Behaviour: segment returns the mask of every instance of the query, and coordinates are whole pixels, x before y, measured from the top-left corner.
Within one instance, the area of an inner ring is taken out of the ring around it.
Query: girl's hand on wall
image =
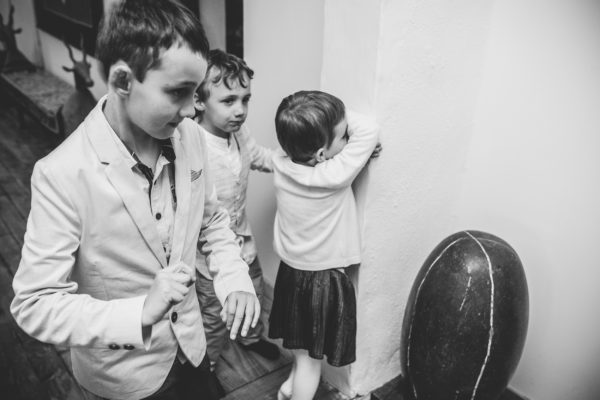
[[[382,146],[381,143],[377,143],[377,144],[370,157],[370,159],[378,158],[382,150]]]

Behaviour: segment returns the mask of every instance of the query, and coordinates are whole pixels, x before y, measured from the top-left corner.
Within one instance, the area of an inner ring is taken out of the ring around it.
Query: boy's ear
[[[324,152],[325,150],[324,148],[320,148],[315,152],[315,156],[314,157],[318,164],[319,163],[325,161],[326,159]]]
[[[198,93],[195,92],[193,97],[194,99],[194,106],[197,111],[204,112],[206,107],[205,106],[204,102],[200,100]]]
[[[108,81],[109,81],[109,84],[117,94],[124,96],[128,95],[130,91],[133,78],[133,74],[129,66],[123,63],[115,66],[111,68]]]

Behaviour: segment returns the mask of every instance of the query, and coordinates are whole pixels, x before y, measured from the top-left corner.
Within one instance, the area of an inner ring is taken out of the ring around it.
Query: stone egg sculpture
[[[477,231],[462,231],[449,236],[438,245],[428,257],[418,273],[407,302],[402,331],[402,371],[406,385],[406,397],[418,400],[496,400],[501,396],[517,366],[525,343],[528,321],[528,292],[525,274],[519,256],[508,243],[494,235]]]

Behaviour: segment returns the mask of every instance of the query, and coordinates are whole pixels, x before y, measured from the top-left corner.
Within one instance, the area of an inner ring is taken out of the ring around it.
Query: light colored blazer
[[[250,170],[258,170],[264,172],[273,172],[273,166],[272,159],[275,151],[258,145],[244,124],[240,129],[232,135],[238,146],[241,160],[241,170],[239,176],[234,175],[226,159],[217,154],[208,147],[208,159],[213,173],[215,186],[217,190],[218,199],[227,210],[230,217],[230,227],[237,236],[238,242],[241,246],[242,259],[250,265],[258,254],[246,213],[248,179]],[[209,273],[205,258],[198,254],[197,261],[197,269],[204,276],[210,279]],[[199,127],[205,135],[212,135],[205,128]]]
[[[17,322],[27,333],[43,342],[70,346],[74,375],[85,388],[100,396],[113,399],[138,399],[150,395],[161,386],[175,359],[178,345],[192,364],[198,365],[204,356],[206,345],[196,291],[191,289],[183,302],[173,307],[162,320],[153,326],[150,339],[142,336],[141,317],[144,300],[156,273],[168,264],[149,206],[148,195],[137,186],[131,166],[127,161],[101,109],[104,97],[75,132],[50,154],[36,163],[32,176],[32,206],[28,220],[21,261],[13,282],[15,296],[10,308]],[[182,262],[194,267],[197,243],[207,256],[218,298],[223,302],[230,293],[237,290],[255,293],[231,229],[227,212],[219,205],[206,160],[204,139],[195,121],[186,119],[179,125],[172,139],[175,155],[175,175],[177,200],[170,263]]]

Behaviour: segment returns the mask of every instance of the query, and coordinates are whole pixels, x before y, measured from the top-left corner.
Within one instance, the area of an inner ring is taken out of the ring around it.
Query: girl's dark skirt
[[[269,338],[283,338],[283,347],[290,349],[306,349],[310,357],[321,360],[325,354],[329,364],[337,367],[347,365],[356,360],[356,299],[354,287],[346,274],[336,269],[317,271],[306,271],[294,269],[281,261],[279,268],[274,289],[274,298],[269,320]]]

